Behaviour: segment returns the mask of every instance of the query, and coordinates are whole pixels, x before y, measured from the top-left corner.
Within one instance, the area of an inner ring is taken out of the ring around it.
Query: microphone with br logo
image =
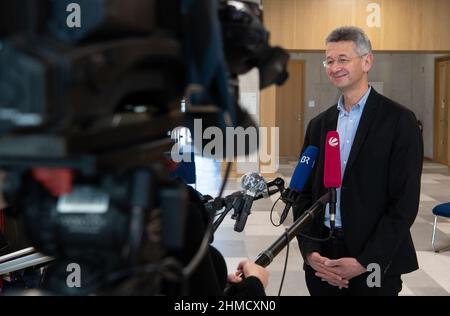
[[[287,216],[290,208],[296,203],[300,193],[303,189],[311,173],[314,166],[319,149],[314,146],[308,146],[300,158],[292,176],[289,186],[282,194],[281,197],[282,200],[286,205],[281,215],[280,220],[280,224],[283,223]]]

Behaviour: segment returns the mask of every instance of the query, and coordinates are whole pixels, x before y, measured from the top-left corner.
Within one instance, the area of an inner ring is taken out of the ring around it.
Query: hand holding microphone
[[[254,263],[264,267],[268,266],[284,247],[308,225],[314,218],[320,214],[327,203],[330,203],[330,221],[331,229],[334,229],[335,224],[336,210],[336,189],[340,188],[342,179],[341,177],[340,146],[339,135],[335,130],[327,134],[325,149],[324,174],[324,187],[330,191],[321,197],[307,210],[298,218],[290,228],[267,249],[260,254]],[[295,170],[289,187],[286,191],[298,192],[302,190],[313,168],[318,151],[318,147],[310,146],[305,150]],[[348,287],[348,281],[337,275],[333,275],[333,284],[343,287]],[[317,252],[318,258],[318,264],[325,269],[319,269],[317,265],[315,268],[319,274],[328,271],[325,268],[325,262],[327,258],[322,257]],[[286,201],[286,207],[282,217],[285,218],[287,213],[295,200]],[[239,281],[243,274],[232,276],[230,280]],[[331,278],[330,274],[323,274],[323,277]],[[250,182],[250,179],[245,179],[245,182]]]
[[[263,267],[259,265],[248,259],[247,259],[240,262],[237,268],[237,271],[233,274],[228,275],[228,281],[231,283],[237,283],[242,282],[243,278],[247,278],[251,276],[257,277],[261,282],[264,288],[266,288],[268,284],[269,274],[267,270]]]

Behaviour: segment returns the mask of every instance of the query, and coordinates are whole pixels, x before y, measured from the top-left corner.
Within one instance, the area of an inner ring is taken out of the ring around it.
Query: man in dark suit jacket
[[[323,184],[325,139],[327,132],[337,130],[340,135],[342,185],[338,192],[336,228],[330,239],[330,226],[328,206],[324,216],[318,216],[298,238],[301,251],[305,261],[304,269],[307,285],[311,295],[398,295],[402,287],[401,275],[419,269],[410,229],[418,212],[423,154],[423,147],[416,117],[411,111],[376,92],[368,83],[368,73],[374,63],[370,41],[361,29],[354,27],[343,27],[333,31],[326,40],[326,59],[324,63],[329,80],[343,93],[338,103],[310,121],[305,138],[304,149],[311,144],[321,149],[311,177],[301,195],[301,201],[294,210],[294,218],[298,218],[311,204],[326,192]]]

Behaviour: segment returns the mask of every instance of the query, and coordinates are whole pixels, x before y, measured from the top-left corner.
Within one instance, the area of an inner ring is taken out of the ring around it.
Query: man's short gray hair
[[[331,32],[326,39],[326,44],[333,43],[331,42],[352,41],[354,44],[356,53],[360,56],[367,54],[372,53],[372,47],[371,43],[369,39],[362,29],[352,26],[345,26],[336,29]]]

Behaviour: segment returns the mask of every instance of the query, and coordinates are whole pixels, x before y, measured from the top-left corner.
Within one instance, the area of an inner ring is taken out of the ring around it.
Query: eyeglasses
[[[323,65],[325,68],[329,68],[332,67],[335,62],[340,66],[344,66],[346,65],[352,60],[356,58],[360,58],[365,56],[369,54],[367,52],[366,54],[360,55],[350,58],[344,57],[340,57],[336,60],[332,59],[328,59],[323,61]]]

